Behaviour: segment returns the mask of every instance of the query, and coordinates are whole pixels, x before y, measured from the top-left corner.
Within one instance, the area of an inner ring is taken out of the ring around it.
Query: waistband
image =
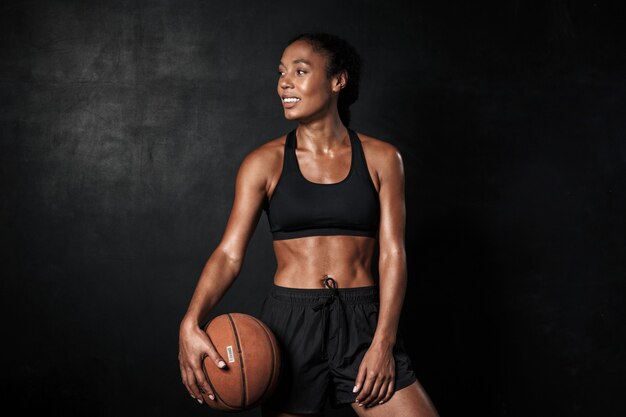
[[[317,304],[327,298],[331,292],[336,291],[336,293],[346,304],[359,304],[370,303],[379,301],[379,285],[374,285],[362,287],[342,288],[328,289],[330,288],[297,288],[285,287],[272,284],[270,291],[271,295],[278,300],[298,304]]]

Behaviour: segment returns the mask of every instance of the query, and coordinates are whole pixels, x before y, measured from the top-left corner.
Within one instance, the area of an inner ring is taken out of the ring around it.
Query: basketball
[[[208,356],[203,360],[203,367],[209,383],[216,400],[211,400],[207,395],[203,395],[204,402],[212,408],[223,411],[236,412],[247,410],[262,404],[275,391],[280,375],[280,365],[281,361],[279,346],[273,333],[262,321],[250,315],[241,313],[227,313],[215,317],[206,325],[204,329],[217,351],[227,364],[226,368],[219,368]]]

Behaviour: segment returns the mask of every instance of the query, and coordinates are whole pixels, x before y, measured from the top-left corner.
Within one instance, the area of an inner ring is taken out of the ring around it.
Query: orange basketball
[[[205,331],[214,345],[217,351],[227,364],[226,368],[220,368],[208,357],[204,358],[203,365],[210,386],[216,399],[212,401],[207,395],[203,395],[204,402],[211,407],[218,410],[230,412],[238,412],[253,408],[261,404],[275,391],[280,375],[280,365],[281,361],[279,346],[273,333],[262,321],[250,315],[241,313],[226,313],[213,318],[205,327]]]

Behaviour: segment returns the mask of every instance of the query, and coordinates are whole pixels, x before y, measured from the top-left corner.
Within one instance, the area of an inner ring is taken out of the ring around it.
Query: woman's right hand
[[[210,387],[203,369],[203,362],[206,357],[210,358],[214,365],[222,369],[226,368],[226,363],[218,353],[208,336],[197,324],[184,321],[181,324],[179,334],[179,352],[178,356],[182,381],[191,396],[196,399],[199,403],[203,403],[203,394],[211,400],[215,401],[215,397]]]

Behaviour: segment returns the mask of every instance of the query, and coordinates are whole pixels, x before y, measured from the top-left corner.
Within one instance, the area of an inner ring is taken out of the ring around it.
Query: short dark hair
[[[327,33],[316,32],[314,33],[302,33],[294,37],[288,41],[287,46],[299,40],[305,41],[311,45],[314,51],[327,57],[326,76],[328,78],[345,70],[348,74],[346,86],[340,91],[337,104],[339,115],[346,128],[350,122],[350,113],[349,106],[357,100],[359,96],[360,79],[361,75],[362,59],[354,47],[345,40],[335,35]]]

